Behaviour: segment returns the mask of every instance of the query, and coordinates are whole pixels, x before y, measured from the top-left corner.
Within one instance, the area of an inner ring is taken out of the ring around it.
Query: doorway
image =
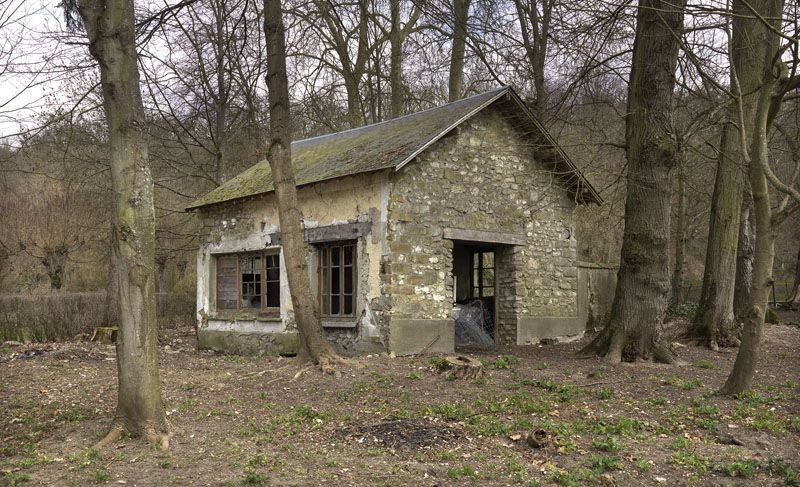
[[[453,253],[453,316],[455,320],[456,332],[455,344],[459,347],[482,348],[493,348],[497,340],[497,314],[496,297],[498,293],[496,245],[460,242],[454,242]]]

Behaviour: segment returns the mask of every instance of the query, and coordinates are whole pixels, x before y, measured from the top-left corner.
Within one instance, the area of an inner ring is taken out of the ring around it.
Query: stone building
[[[309,245],[309,270],[314,294],[319,298],[323,327],[341,353],[393,352],[398,355],[428,352],[452,352],[457,345],[453,304],[463,310],[463,302],[480,309],[481,325],[493,343],[526,344],[550,337],[582,335],[587,323],[589,294],[586,267],[579,262],[572,214],[577,205],[601,202],[601,198],[510,87],[504,87],[435,108],[369,126],[294,142],[292,152],[306,239]],[[299,345],[281,251],[277,209],[268,163],[264,160],[194,202],[189,210],[197,211],[204,230],[197,265],[198,338],[201,347],[241,353],[293,354]]]

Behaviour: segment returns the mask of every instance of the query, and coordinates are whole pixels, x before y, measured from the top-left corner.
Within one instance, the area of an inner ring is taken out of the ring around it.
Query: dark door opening
[[[496,305],[495,298],[497,291],[495,246],[469,243],[455,243],[453,250],[453,282],[454,318],[456,322],[456,346],[465,347],[492,348],[496,341]]]

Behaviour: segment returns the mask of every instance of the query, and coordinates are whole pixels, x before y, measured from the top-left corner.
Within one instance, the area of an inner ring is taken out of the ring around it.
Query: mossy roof
[[[499,88],[441,106],[383,122],[335,133],[292,142],[292,160],[296,182],[299,186],[347,176],[393,168],[397,170],[412,160],[424,150],[460,124],[505,95],[518,102],[513,105],[525,106],[509,86]],[[193,202],[186,210],[191,210],[206,206],[267,193],[274,190],[269,163],[265,160],[256,164]],[[578,172],[579,178],[597,203],[601,201],[594,190]],[[550,148],[555,148],[555,143],[549,135],[544,132]],[[537,133],[544,130],[538,122],[531,120],[536,126]],[[566,159],[571,171],[577,171],[572,163]],[[532,117],[525,107],[526,118]],[[566,158],[559,147],[558,152]]]

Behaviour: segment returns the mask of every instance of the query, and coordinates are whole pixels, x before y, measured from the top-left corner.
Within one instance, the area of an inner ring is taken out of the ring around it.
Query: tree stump
[[[483,372],[483,365],[479,360],[463,356],[448,356],[443,359],[442,367],[442,371],[446,371],[455,378],[464,379],[475,379],[481,376]]]
[[[93,331],[90,341],[97,342],[105,344],[115,344],[116,342],[118,327],[96,327]]]

